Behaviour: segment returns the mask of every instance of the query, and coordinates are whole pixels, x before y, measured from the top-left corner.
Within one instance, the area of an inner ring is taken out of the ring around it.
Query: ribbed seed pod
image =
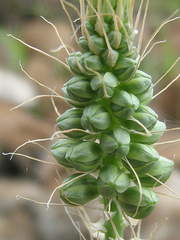
[[[123,128],[119,127],[120,128],[115,128],[109,132],[101,136],[100,143],[100,145],[102,149],[105,153],[110,154],[114,156],[119,160],[122,158],[126,157],[129,151],[130,145],[130,137],[129,133],[125,130]]]
[[[123,211],[129,216],[136,219],[142,219],[147,217],[154,209],[158,201],[158,197],[153,190],[152,190],[148,188],[142,188],[142,199],[140,202],[140,191],[138,186],[132,186],[134,187],[129,187],[126,191],[118,195],[118,199],[120,203],[120,205]],[[137,209],[137,207],[138,208],[138,212]],[[138,206],[139,203],[139,208]]]
[[[81,123],[84,129],[88,130],[92,132],[99,132],[99,131],[107,129],[111,125],[112,121],[111,116],[108,112],[101,104],[97,103],[93,103],[93,104],[88,105],[84,110],[81,120]]]
[[[154,165],[157,160],[159,159],[159,155],[158,153],[152,146],[139,143],[131,143],[130,145],[130,149],[128,154],[127,157],[128,160],[131,165],[136,172],[136,173],[141,174],[148,172]],[[127,169],[132,172],[132,170],[130,166],[125,162],[127,161],[122,161],[123,164],[126,168]]]
[[[65,131],[73,129],[77,129],[84,130],[82,127],[81,123],[81,119],[83,112],[83,110],[73,108],[75,109],[70,109],[68,110],[63,114],[59,117],[57,119],[57,126],[58,126],[60,130]],[[76,139],[84,137],[88,135],[87,133],[80,131],[72,130],[74,131],[65,132],[64,135],[68,136],[68,137]]]
[[[73,167],[77,170],[84,172],[86,172],[94,170],[100,163],[101,162],[103,153],[101,149],[99,144],[94,142],[86,141],[79,141],[79,142],[73,145],[67,150],[66,154],[66,158]]]
[[[63,201],[64,202],[71,205],[83,205],[91,201],[99,196],[96,180],[93,176],[89,175],[83,176],[81,177],[82,174],[78,173],[70,176],[63,181],[63,184],[68,183],[59,189],[60,196]]]
[[[104,197],[108,198],[112,198],[116,197],[118,193],[121,193],[125,191],[128,187],[130,183],[130,181],[128,175],[123,172],[117,167],[111,164],[107,164],[109,165],[106,165],[102,168],[101,168],[98,179],[97,178],[98,189],[99,193]]]

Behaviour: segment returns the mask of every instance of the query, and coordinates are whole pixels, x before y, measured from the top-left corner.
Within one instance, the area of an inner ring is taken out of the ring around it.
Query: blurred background
[[[64,50],[53,54],[51,50],[60,47],[60,42],[53,28],[40,17],[42,15],[56,26],[64,42],[77,50],[68,19],[62,8],[59,0],[0,0],[0,118],[0,153],[12,152],[20,145],[30,140],[49,138],[55,132],[57,115],[55,111],[50,97],[39,98],[11,111],[11,109],[21,103],[38,95],[51,95],[52,92],[32,81],[21,70],[19,64],[20,59],[24,70],[33,78],[61,94],[61,88],[64,83],[69,80],[72,76],[60,63],[26,47],[6,34],[12,34],[27,43],[63,60],[68,57]],[[75,229],[63,208],[59,206],[50,206],[50,210],[46,210],[46,205],[41,205],[25,200],[17,200],[16,196],[18,195],[33,199],[40,202],[47,202],[52,192],[66,175],[65,169],[52,164],[45,164],[15,155],[10,161],[10,155],[0,154],[0,240],[31,240],[80,239],[79,233]],[[165,73],[179,56],[180,50],[180,22],[176,20],[163,28],[153,42],[167,39],[165,43],[156,46],[141,64],[141,69],[151,75],[154,83]],[[163,223],[155,239],[172,240],[179,240],[180,212],[180,201],[169,197],[159,195],[160,200],[153,214],[142,223],[142,238],[148,238],[152,231]],[[151,106],[159,115],[159,119],[166,122],[168,128],[180,127],[180,82],[176,81],[171,87],[152,101]],[[143,43],[143,47],[156,28],[179,7],[179,0],[167,1],[150,1]],[[159,145],[157,149],[161,155],[174,160],[175,164],[175,170],[166,184],[179,193],[180,173],[180,143],[176,142],[171,144]],[[28,143],[17,151],[23,154],[49,162],[55,162],[49,152],[53,141],[42,141],[41,145]],[[161,90],[179,74],[179,62],[155,88],[155,94]],[[172,140],[180,138],[180,131],[173,131],[165,133],[161,141]],[[57,109],[61,114],[70,106],[60,99],[54,99]],[[77,18],[76,13],[68,8],[73,21]],[[51,201],[60,203],[57,192]],[[173,194],[161,187],[156,191]],[[88,240],[88,234],[82,224],[81,229]],[[78,0],[68,1],[78,6]],[[97,218],[94,210],[91,218]],[[164,222],[167,216],[168,220]]]

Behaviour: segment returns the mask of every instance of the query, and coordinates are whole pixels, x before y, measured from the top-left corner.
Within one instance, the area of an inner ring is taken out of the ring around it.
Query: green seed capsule
[[[66,157],[70,164],[77,170],[84,172],[86,172],[94,170],[100,163],[102,159],[102,155],[103,153],[100,147],[100,145],[94,142],[86,141],[79,141],[79,142],[71,146],[68,150],[65,157]]]
[[[114,74],[115,74],[120,82],[123,81],[121,82],[125,82],[129,80],[130,80],[131,77],[136,67],[136,66],[138,59],[138,58],[134,60],[135,59],[124,57],[120,57],[117,62],[113,69]]]
[[[106,134],[102,135],[101,139],[100,140],[100,145],[103,151],[108,154],[112,154],[114,156],[118,159],[120,159],[124,157],[128,154],[130,146],[130,137],[129,133],[125,130],[123,128],[119,127],[120,128],[115,128],[111,131]]]
[[[112,121],[111,116],[107,111],[101,104],[97,103],[93,103],[93,104],[88,105],[84,110],[81,120],[81,123],[84,129],[86,129],[92,132],[99,132],[99,131],[107,129],[111,125]]]
[[[65,156],[67,151],[72,145],[76,143],[76,141],[68,139],[63,139],[54,144],[53,145],[51,149],[51,152],[52,154],[58,162],[59,163],[64,166],[70,168],[72,168],[71,164],[68,161]]]
[[[116,50],[110,49],[111,50],[107,49],[102,53],[102,58],[104,62],[104,63],[110,67],[114,67],[118,59],[119,55],[119,54]]]
[[[103,64],[101,58],[99,56],[95,55],[91,52],[87,52],[83,54],[80,59],[80,63],[87,75],[90,76],[94,75],[94,71],[98,71],[98,72],[102,71],[103,67]]]
[[[118,118],[122,119],[126,119],[132,116],[137,108],[139,107],[139,102],[138,98],[134,95],[122,90],[117,89],[117,91],[116,91],[111,99],[111,103],[110,104],[112,111],[113,115]]]
[[[86,102],[94,98],[95,97],[95,93],[92,89],[90,85],[89,79],[84,76],[78,76],[74,77],[66,83],[64,84],[63,88],[66,88],[66,90],[71,99],[74,99],[79,102]]]
[[[146,127],[149,130],[151,130],[155,125],[157,121],[158,115],[149,107],[145,105],[141,104],[134,114],[133,113],[133,117]],[[132,131],[137,131],[144,132],[144,128],[141,125],[134,121],[129,119],[125,121],[122,121],[122,124],[129,129],[134,130]]]
[[[65,131],[65,130],[78,129],[83,129],[81,123],[81,119],[83,111],[84,110],[78,109],[69,109],[63,114],[59,117],[57,119],[57,126],[58,126],[60,130]],[[87,133],[83,132],[76,130],[78,131],[73,130],[75,131],[65,133],[63,134],[69,137],[74,138],[74,139],[84,137],[88,135]]]
[[[90,50],[89,51],[88,41],[86,37],[85,36],[81,36],[78,41],[78,44],[80,49],[82,53],[89,52]]]
[[[97,55],[99,55],[107,48],[106,43],[103,37],[102,37],[97,34],[95,35],[96,34],[90,36],[90,42],[88,44],[90,50]]]
[[[166,125],[165,123],[158,120],[156,123],[156,125],[152,128],[151,132],[151,136],[144,136],[134,133],[132,133],[130,134],[132,142],[135,142],[147,144],[153,144],[157,142],[161,137],[166,129]]]
[[[139,100],[141,104],[145,105],[149,104],[152,99],[154,90],[153,88],[144,93],[137,95],[136,96]]]
[[[133,168],[136,172],[136,173],[141,174],[148,172],[154,165],[157,160],[159,159],[159,155],[158,153],[152,146],[139,143],[131,143],[129,152],[127,156],[127,158]],[[128,164],[124,161],[122,161],[123,164],[126,168],[128,170],[131,172],[132,172],[132,170]]]
[[[107,98],[113,97],[112,96],[114,93],[115,88],[118,84],[118,82],[116,76],[110,72],[106,72],[102,78],[101,78],[97,75],[94,76],[91,80],[90,84],[91,88],[95,91],[98,91],[98,96],[103,98],[105,95],[105,93]],[[104,88],[103,83],[105,86],[105,91]]]
[[[129,187],[126,191],[118,195],[118,199],[120,203],[122,210],[123,211],[129,216],[136,219],[141,219],[145,218],[150,215],[150,214],[154,209],[158,201],[158,197],[154,191],[150,189],[142,187],[142,199],[139,206],[137,213],[136,212],[140,199],[140,194],[139,187],[137,186],[132,186],[134,187]]]
[[[115,31],[111,31],[107,34],[109,42],[112,48],[118,49],[120,45],[122,37],[122,34],[120,32],[116,33]],[[117,35],[118,33],[118,37]]]
[[[82,74],[82,72],[78,65],[79,62],[82,55],[82,53],[80,52],[76,52],[75,54],[73,53],[70,54],[68,58],[68,63],[72,72],[77,75]]]
[[[99,193],[104,197],[108,198],[112,198],[116,197],[118,193],[121,193],[125,191],[128,187],[130,183],[129,177],[123,172],[115,166],[111,164],[107,164],[109,165],[106,165],[102,168],[101,168],[98,179],[97,178],[98,189]]]
[[[138,95],[144,93],[150,89],[152,81],[151,80],[151,76],[139,70],[138,69],[133,79],[132,78],[129,82],[122,84],[122,88],[126,91],[135,95]]]
[[[60,196],[63,201],[64,202],[71,205],[83,205],[97,198],[99,195],[97,187],[96,179],[93,176],[89,175],[83,176],[79,178],[76,177],[78,177],[82,175],[82,174],[77,173],[70,176],[63,181],[63,184],[68,183],[59,189]]]
[[[174,162],[173,161],[161,156],[160,156],[159,160],[155,162],[154,166],[148,171],[148,175],[149,174],[153,176],[151,177],[146,175],[139,176],[139,178],[141,182],[142,186],[149,187],[149,188],[156,187],[161,185],[161,183],[152,178],[153,177],[159,180],[163,183],[165,183],[170,176],[173,170],[174,164]]]

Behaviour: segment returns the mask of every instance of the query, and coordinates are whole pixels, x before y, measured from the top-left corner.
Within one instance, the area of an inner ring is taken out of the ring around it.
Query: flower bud
[[[69,109],[63,114],[59,117],[57,119],[57,126],[58,126],[60,130],[64,131],[65,130],[77,129],[77,132],[76,130],[75,130],[71,132],[64,133],[64,135],[65,135],[72,138],[79,138],[83,137],[87,135],[87,133],[79,131],[78,130],[79,129],[83,129],[81,123],[81,118],[83,111],[84,110],[78,109]]]
[[[77,173],[70,176],[63,181],[64,186],[59,189],[60,196],[63,201],[64,202],[71,205],[83,205],[93,200],[99,196],[96,180],[93,176],[89,175],[87,175],[80,177],[83,174]]]
[[[119,127],[120,128],[115,128],[111,131],[106,134],[102,135],[102,136],[100,140],[100,145],[103,151],[108,154],[112,154],[114,156],[118,159],[120,159],[124,157],[128,154],[130,146],[130,137],[129,133],[125,130],[123,128]]]
[[[51,152],[53,156],[54,156],[57,161],[57,162],[66,167],[71,168],[72,168],[71,164],[68,162],[65,156],[67,151],[72,145],[76,143],[76,141],[69,139],[61,139],[61,140],[52,145]]]
[[[97,34],[92,35],[90,36],[90,40],[89,45],[88,44],[90,50],[97,55],[99,55],[107,48],[106,43],[103,37],[102,37]]]
[[[149,130],[151,130],[155,125],[157,121],[158,115],[149,107],[145,105],[141,104],[134,114],[133,113],[133,117],[146,127]],[[122,122],[123,126],[128,127],[126,128],[131,129],[137,131],[144,132],[144,128],[139,124],[136,122],[132,120],[128,119],[128,120]]]
[[[117,89],[111,99],[111,103],[110,104],[112,111],[113,115],[118,118],[122,119],[126,119],[132,116],[137,108],[139,107],[139,102],[138,98],[134,95],[122,90]]]
[[[82,72],[79,67],[78,65],[78,61],[79,62],[82,55],[82,54],[81,52],[77,52],[74,54],[75,53],[70,53],[69,58],[68,56],[68,61],[70,68],[73,73],[77,75],[82,74]]]
[[[140,197],[140,193],[139,188],[138,186],[132,186],[134,187],[129,187],[126,191],[118,195],[118,199],[122,210],[126,214],[132,218],[138,219],[142,219],[145,218],[150,215],[150,214],[154,209],[158,201],[158,197],[154,191],[150,189],[142,187],[142,198],[139,206]],[[137,209],[137,207],[138,208],[138,212]]]
[[[154,165],[157,160],[159,159],[159,155],[158,153],[152,146],[139,143],[131,143],[129,152],[127,156],[127,158],[129,162],[135,171],[136,173],[141,174],[148,172]],[[132,172],[132,170],[128,164],[123,160],[122,162],[126,169]]]
[[[137,95],[136,95],[139,100],[141,104],[145,105],[149,104],[152,99],[154,90],[152,87],[151,89],[141,94]]]
[[[95,143],[96,142],[84,141],[79,141],[79,142],[71,146],[68,150],[66,154],[66,158],[75,169],[84,172],[86,172],[94,170],[100,163],[101,161],[103,152],[102,151],[99,144]]]
[[[113,69],[114,74],[117,76],[118,80],[118,81],[123,82],[128,81],[132,75],[136,67],[136,66],[138,59],[138,58],[134,60],[134,59],[126,57],[119,57],[119,58],[116,63],[116,64]]]
[[[96,71],[100,72],[103,68],[103,64],[101,58],[99,56],[95,55],[91,52],[87,52],[83,54],[80,59],[81,66],[83,67],[85,71],[88,76],[94,75],[94,72],[92,71]]]
[[[107,34],[109,42],[112,48],[118,49],[120,45],[122,37],[122,35],[118,30],[118,33],[116,33],[116,31],[111,31]],[[118,34],[118,37],[117,35]]]
[[[154,166],[148,171],[148,175],[149,174],[153,176],[151,177],[146,175],[139,176],[139,178],[141,182],[142,186],[149,187],[149,188],[156,187],[161,185],[161,183],[152,178],[153,177],[159,180],[163,183],[165,183],[170,176],[173,170],[174,164],[174,162],[173,161],[166,158],[162,156],[160,156],[159,160],[155,162]]]
[[[110,67],[114,67],[118,59],[119,55],[119,54],[116,50],[110,49],[111,50],[107,49],[102,53],[102,58],[104,62],[104,63]]]
[[[138,69],[133,79],[132,78],[129,82],[125,83],[122,84],[122,88],[126,91],[135,95],[137,95],[136,96],[145,92],[148,91],[148,90],[151,86],[152,81],[151,80],[151,76],[139,70]]]
[[[81,36],[78,41],[78,44],[80,49],[82,53],[89,52],[90,50],[89,51],[88,41],[86,37],[85,36]]]
[[[64,84],[63,88],[66,88],[66,90],[68,94],[71,99],[74,99],[79,102],[86,102],[94,98],[95,97],[95,93],[92,89],[90,85],[89,79],[84,76],[76,76],[71,79],[66,83]]]
[[[118,82],[116,76],[110,72],[106,72],[102,78],[102,79],[97,75],[94,76],[91,80],[90,85],[93,90],[96,91],[98,90],[98,96],[100,97],[104,97],[105,93],[104,94],[104,89],[103,82],[105,86],[105,90],[107,95],[106,97],[112,97],[113,94],[115,89],[118,84]]]
[[[165,123],[158,120],[157,120],[156,124],[152,129],[150,132],[151,132],[151,136],[143,136],[136,133],[132,133],[130,134],[132,142],[137,142],[147,144],[152,144],[157,142],[161,137],[166,129],[166,127]]]
[[[83,114],[81,119],[81,123],[83,127],[83,128],[88,130],[91,132],[96,132],[107,129],[111,125],[112,121],[111,116],[107,111],[101,104],[98,103],[94,103],[89,105],[84,109]]]
[[[111,164],[107,164],[109,165],[105,165],[100,171],[99,176],[97,180],[98,188],[99,193],[104,197],[108,198],[112,198],[116,197],[118,193],[121,193],[125,191],[128,187],[130,183],[129,177],[123,172],[115,166]]]

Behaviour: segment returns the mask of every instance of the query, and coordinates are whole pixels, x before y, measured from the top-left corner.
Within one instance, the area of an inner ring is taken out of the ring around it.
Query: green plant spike
[[[77,206],[86,204],[96,199],[103,199],[105,218],[101,232],[104,240],[112,240],[123,239],[126,223],[125,218],[142,219],[148,216],[154,209],[158,201],[157,195],[151,188],[161,185],[170,177],[174,165],[172,161],[158,154],[154,146],[166,129],[166,124],[158,120],[158,115],[148,105],[153,96],[153,86],[151,76],[139,69],[142,57],[139,52],[140,42],[137,47],[133,45],[133,40],[136,34],[133,23],[133,14],[134,0],[86,0],[87,5],[85,11],[85,0],[80,2],[81,13],[73,6],[78,13],[81,24],[82,35],[78,40],[79,51],[70,53],[68,59],[69,68],[76,75],[63,85],[62,91],[68,102],[73,108],[68,110],[57,119],[57,125],[66,137],[53,145],[51,150],[52,154],[60,164],[76,172],[66,178],[59,190],[61,199],[67,204]],[[70,3],[62,1],[64,8],[66,4],[72,7]]]

